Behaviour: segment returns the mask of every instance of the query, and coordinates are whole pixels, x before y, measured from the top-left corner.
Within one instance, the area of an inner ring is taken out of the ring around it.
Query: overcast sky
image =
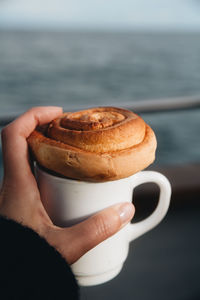
[[[91,28],[115,28],[131,28],[176,29],[195,29],[200,30],[200,1],[196,0],[70,0],[0,0],[0,27],[20,27],[24,28],[35,27],[39,28],[50,27],[55,28],[72,27],[77,28],[82,27]]]

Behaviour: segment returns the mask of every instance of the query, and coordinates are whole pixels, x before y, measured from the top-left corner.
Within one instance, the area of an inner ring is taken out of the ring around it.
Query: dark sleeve
[[[59,253],[34,231],[11,220],[0,217],[0,299],[4,300],[33,299],[53,299],[58,300],[67,299],[74,300],[79,299],[78,294],[78,285],[70,268],[66,262]]]

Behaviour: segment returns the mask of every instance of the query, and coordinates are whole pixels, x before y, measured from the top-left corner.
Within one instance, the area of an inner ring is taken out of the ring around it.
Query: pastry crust
[[[152,129],[138,116],[130,111],[118,108],[110,107],[100,107],[73,113],[64,113],[61,117],[54,120],[46,126],[48,128],[41,127],[35,130],[28,138],[28,142],[36,160],[42,166],[66,177],[88,181],[104,181],[115,180],[129,176],[144,169],[154,161],[156,148],[156,138]]]

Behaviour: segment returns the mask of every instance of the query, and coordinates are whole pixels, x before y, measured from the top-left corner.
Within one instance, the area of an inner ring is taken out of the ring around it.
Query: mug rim
[[[55,174],[51,174],[53,171],[46,169],[38,163],[39,162],[34,161],[34,169],[37,169],[46,176],[47,176],[54,179],[55,180],[62,182],[66,182],[66,181],[71,183],[72,184],[78,183],[79,184],[106,184],[123,181],[127,181],[132,177],[141,172],[138,172],[128,177],[123,178],[115,180],[110,181],[96,182],[80,180],[78,179],[68,178],[56,173]]]
[[[78,182],[82,182],[77,179],[68,178],[61,175],[57,173],[53,174],[53,171],[50,170],[45,168],[45,167],[42,166],[37,162],[35,160],[34,164],[34,168],[39,169],[39,171],[45,174],[45,176],[48,176],[53,178],[57,180],[70,181],[71,183]]]

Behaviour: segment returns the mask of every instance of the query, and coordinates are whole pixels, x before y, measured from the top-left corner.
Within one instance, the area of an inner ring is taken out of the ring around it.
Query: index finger
[[[50,107],[36,107],[29,110],[15,120],[2,130],[2,143],[3,155],[4,167],[5,175],[8,174],[13,177],[17,177],[27,175],[31,172],[28,155],[28,145],[26,139],[38,125],[41,125],[49,122],[53,119],[59,116],[63,112],[61,107],[48,106]]]

